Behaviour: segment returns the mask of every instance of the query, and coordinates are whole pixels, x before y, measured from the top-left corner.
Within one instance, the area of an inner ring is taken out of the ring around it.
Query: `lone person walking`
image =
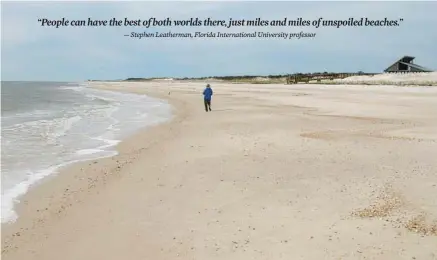
[[[206,112],[211,111],[211,99],[213,94],[213,90],[211,89],[210,84],[207,84],[207,85],[203,92],[204,97],[204,101],[205,109]]]

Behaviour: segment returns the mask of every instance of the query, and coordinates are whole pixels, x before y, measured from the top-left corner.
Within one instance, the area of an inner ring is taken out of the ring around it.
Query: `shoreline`
[[[77,164],[84,164],[98,160],[114,157],[119,153],[118,148],[119,143],[137,133],[147,129],[163,122],[166,122],[172,119],[173,115],[169,113],[168,117],[164,116],[156,117],[156,115],[152,115],[153,118],[151,123],[146,122],[142,122],[142,126],[136,126],[136,129],[129,128],[130,132],[123,135],[114,136],[115,140],[105,140],[104,144],[96,144],[96,146],[85,149],[78,147],[71,151],[78,153],[83,151],[87,151],[86,155],[78,156],[75,158],[68,158],[59,162],[59,164],[44,168],[32,168],[32,171],[36,173],[27,179],[15,184],[4,196],[12,199],[6,201],[8,205],[13,205],[5,210],[8,214],[2,214],[6,221],[2,220],[2,225],[9,225],[14,223],[17,219],[19,217],[15,210],[19,203],[14,201],[21,201],[23,197],[31,190],[47,180],[53,178],[53,177]],[[161,99],[148,97],[147,102],[152,101],[168,107],[166,108],[162,108],[162,111],[171,111],[173,109],[166,99]],[[58,87],[61,89],[70,89],[75,92],[81,90],[76,90],[75,88],[79,89],[86,88],[82,83],[79,82],[75,83],[71,83]],[[104,95],[112,93],[119,95],[120,91],[114,91],[95,88],[90,88],[98,91]],[[85,96],[97,94],[95,92],[89,93],[89,90],[82,94]],[[75,85],[75,87],[71,87],[70,85]],[[128,129],[122,129],[125,131]],[[90,150],[94,150],[89,153]]]
[[[41,179],[37,182],[31,185],[24,195],[18,197],[19,202],[14,205],[14,210],[18,216],[17,220],[1,223],[2,243],[2,254],[4,250],[4,246],[3,242],[5,238],[17,237],[16,235],[28,230],[30,226],[34,226],[36,220],[31,218],[35,217],[35,212],[40,213],[36,221],[38,223],[44,222],[46,216],[64,212],[67,207],[58,204],[64,204],[71,200],[68,196],[82,191],[85,186],[85,178],[90,179],[99,179],[107,176],[100,176],[96,172],[91,176],[86,176],[77,172],[85,173],[94,172],[99,170],[110,171],[109,169],[117,169],[121,168],[123,158],[136,151],[130,151],[132,140],[136,139],[157,131],[156,129],[164,128],[168,125],[171,126],[175,120],[179,118],[181,113],[175,113],[180,109],[174,109],[184,107],[182,103],[168,98],[155,92],[153,95],[147,95],[153,98],[167,101],[171,107],[172,117],[164,122],[143,127],[139,129],[132,134],[124,138],[112,148],[117,154],[94,159],[88,159],[70,163],[61,167],[53,173]],[[90,88],[112,91],[118,91],[95,86]],[[38,202],[33,206],[29,205],[36,201],[45,201],[42,203]],[[68,176],[69,173],[75,173],[77,176]],[[131,93],[128,91],[117,90],[120,92]],[[76,190],[71,189],[72,186],[76,186]],[[140,149],[144,147],[137,147],[133,149]],[[107,84],[113,82],[103,82]]]
[[[425,232],[437,218],[437,199],[431,196],[436,190],[437,179],[432,173],[437,167],[431,155],[436,151],[435,119],[433,98],[437,93],[407,93],[394,88],[381,90],[376,88],[350,89],[339,87],[327,91],[318,86],[276,86],[216,84],[212,113],[204,113],[200,94],[203,84],[161,84],[153,83],[97,83],[93,87],[136,93],[167,100],[172,107],[173,117],[170,121],[141,130],[117,145],[117,156],[75,164],[41,183],[24,196],[16,209],[20,217],[17,222],[2,228],[2,254],[9,259],[131,259],[222,258],[262,257],[279,258],[283,256],[319,259],[328,253],[333,257],[374,257],[379,254],[382,259],[412,259],[432,259],[437,242],[434,234]],[[418,231],[413,233],[408,227],[414,219]],[[378,218],[367,217],[369,211]],[[379,208],[378,197],[384,204]],[[246,91],[250,87],[257,91]]]

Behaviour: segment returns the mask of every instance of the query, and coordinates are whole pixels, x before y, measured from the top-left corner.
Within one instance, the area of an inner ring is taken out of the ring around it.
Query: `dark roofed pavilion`
[[[400,59],[383,71],[386,72],[390,73],[405,72],[432,72],[432,70],[426,68],[419,65],[413,63],[414,58],[416,57],[409,56],[405,56]]]

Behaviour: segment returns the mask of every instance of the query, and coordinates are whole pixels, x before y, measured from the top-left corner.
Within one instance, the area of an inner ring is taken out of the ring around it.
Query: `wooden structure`
[[[400,59],[384,70],[384,72],[388,73],[392,73],[413,72],[432,72],[432,70],[426,68],[413,63],[414,58],[416,57],[409,56],[405,56]]]

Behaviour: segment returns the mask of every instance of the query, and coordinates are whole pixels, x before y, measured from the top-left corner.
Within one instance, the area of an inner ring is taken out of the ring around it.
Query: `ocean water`
[[[171,118],[171,107],[167,102],[140,95],[98,90],[89,88],[86,83],[28,82],[2,82],[1,89],[1,157],[1,219],[2,223],[16,220],[17,216],[13,206],[19,202],[20,196],[26,193],[30,187],[45,177],[57,173],[58,168],[75,162],[111,156],[116,155],[115,146],[123,138],[144,127],[153,125],[166,121]]]

